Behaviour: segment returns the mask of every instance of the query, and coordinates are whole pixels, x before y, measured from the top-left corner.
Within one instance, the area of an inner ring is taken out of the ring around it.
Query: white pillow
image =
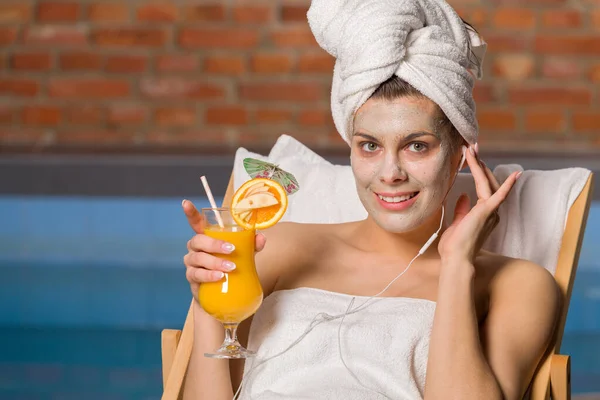
[[[287,135],[281,135],[267,157],[251,152],[244,148],[239,148],[236,153],[234,165],[234,186],[236,190],[246,181],[250,179],[243,165],[243,159],[248,157],[270,162],[291,173],[295,176],[301,189],[289,196],[288,208],[281,221],[287,221],[311,223],[337,223],[365,219],[367,214],[358,197],[354,178],[350,166],[335,165],[330,163],[295,139]]]

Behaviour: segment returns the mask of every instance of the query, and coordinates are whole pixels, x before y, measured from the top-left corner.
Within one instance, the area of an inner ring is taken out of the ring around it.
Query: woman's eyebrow
[[[379,140],[373,136],[361,132],[357,132],[352,136],[358,136],[371,141],[378,142]]]

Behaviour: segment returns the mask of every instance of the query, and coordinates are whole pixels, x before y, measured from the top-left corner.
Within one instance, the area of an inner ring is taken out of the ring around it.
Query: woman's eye
[[[416,142],[418,143],[413,143],[409,145],[409,149],[411,149],[411,151],[418,152],[422,152],[426,150],[427,148],[427,147],[424,143]]]
[[[377,150],[378,149],[378,145],[372,142],[367,142],[363,144],[362,145],[362,149],[367,152],[373,152]]]

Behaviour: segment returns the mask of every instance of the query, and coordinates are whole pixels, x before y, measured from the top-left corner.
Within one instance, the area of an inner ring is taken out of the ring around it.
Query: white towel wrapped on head
[[[423,94],[439,105],[454,126],[469,144],[477,143],[478,127],[472,93],[474,80],[468,69],[473,68],[477,77],[481,78],[481,65],[486,46],[475,33],[470,31],[449,4],[442,0],[313,0],[308,13],[309,24],[319,45],[336,58],[332,87],[331,104],[334,122],[338,131],[348,143],[351,139],[353,118],[356,111],[373,93],[384,82],[395,75],[406,81]]]

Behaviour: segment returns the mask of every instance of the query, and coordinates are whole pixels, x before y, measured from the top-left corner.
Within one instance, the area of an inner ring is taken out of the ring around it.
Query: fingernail
[[[236,266],[233,262],[229,261],[223,261],[222,265],[227,271],[231,271],[235,269],[236,267]]]
[[[181,204],[182,204],[182,207],[184,207],[187,201],[187,199],[184,199]]]
[[[476,155],[479,155],[478,143],[477,142],[474,146],[474,150]]]
[[[221,246],[222,250],[227,253],[230,253],[234,251],[235,250],[235,246],[233,244],[227,243],[223,243]]]
[[[520,171],[516,176],[516,179],[519,179],[523,172],[524,171]]]
[[[213,277],[215,280],[219,280],[223,278],[226,275],[222,272],[220,271],[216,271],[214,272],[213,273]]]
[[[473,146],[469,147],[469,150],[472,155],[476,155],[475,154],[473,147],[471,147]]]

